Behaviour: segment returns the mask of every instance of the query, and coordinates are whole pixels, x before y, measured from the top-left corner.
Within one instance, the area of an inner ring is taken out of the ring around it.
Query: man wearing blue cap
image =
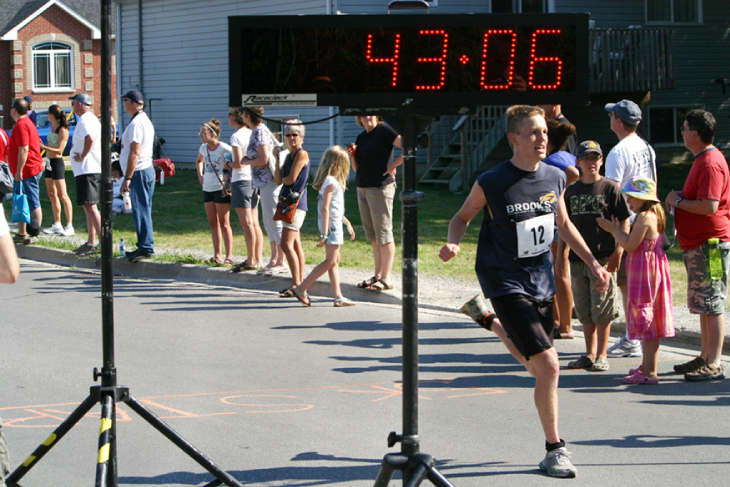
[[[619,142],[610,152],[605,160],[605,176],[617,182],[622,189],[632,177],[641,177],[656,180],[656,158],[655,153],[651,146],[637,134],[638,126],[642,119],[642,112],[638,105],[630,100],[624,99],[617,103],[609,103],[604,106],[610,118],[610,129],[619,137]],[[608,350],[608,357],[637,357],[643,355],[642,346],[640,340],[631,340],[625,335]],[[626,311],[628,298],[625,266],[622,260],[617,276],[617,283],[622,295],[624,311]],[[636,216],[632,214],[631,223]]]
[[[153,145],[155,133],[153,125],[144,110],[144,101],[141,92],[134,90],[129,90],[122,98],[125,110],[132,118],[122,134],[121,141],[121,151],[119,160],[124,178],[121,188],[121,194],[129,193],[132,201],[132,211],[137,237],[137,249],[127,254],[128,261],[134,262],[152,257],[154,253],[153,226],[152,217],[152,197],[154,192],[156,175],[153,165]]]

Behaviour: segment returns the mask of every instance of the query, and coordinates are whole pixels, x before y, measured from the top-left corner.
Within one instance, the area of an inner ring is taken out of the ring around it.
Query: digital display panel
[[[278,95],[267,98],[283,103],[346,106],[444,106],[525,103],[555,103],[584,102],[588,96],[587,42],[588,14],[444,15],[416,15],[283,16],[229,17],[230,101],[232,106],[263,99],[256,95]]]

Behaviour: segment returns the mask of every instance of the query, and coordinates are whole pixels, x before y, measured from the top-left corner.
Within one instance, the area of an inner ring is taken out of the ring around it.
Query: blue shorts
[[[23,178],[22,182],[24,191],[27,196],[30,211],[40,207],[39,186],[39,182],[44,172],[41,172],[35,176]]]

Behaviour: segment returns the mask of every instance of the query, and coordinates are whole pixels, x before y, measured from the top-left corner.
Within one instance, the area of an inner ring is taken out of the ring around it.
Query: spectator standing
[[[507,136],[514,155],[511,159],[479,176],[464,204],[449,224],[448,243],[442,247],[439,256],[445,262],[459,254],[461,241],[471,220],[484,211],[484,217],[478,241],[476,271],[484,296],[490,299],[497,318],[491,324],[507,331],[497,333],[510,351],[536,379],[535,390],[535,403],[546,439],[546,455],[539,465],[540,470],[557,477],[575,477],[577,472],[558,430],[558,394],[559,366],[558,355],[552,344],[554,327],[552,307],[555,290],[553,270],[549,249],[557,222],[561,236],[586,263],[598,279],[597,288],[606,291],[610,275],[595,258],[567,216],[563,196],[566,180],[564,172],[541,162],[546,156],[547,128],[543,110],[537,107],[515,105],[507,110]],[[533,235],[541,235],[537,241]]]
[[[617,243],[628,252],[626,263],[629,303],[627,314],[627,327],[630,339],[639,339],[643,341],[644,355],[642,365],[636,369],[631,369],[623,381],[628,384],[658,384],[657,370],[659,343],[660,339],[674,336],[673,304],[668,260],[663,248],[666,218],[660,202],[656,195],[656,183],[652,179],[633,177],[621,191],[627,196],[628,204],[636,217],[630,233],[621,229],[618,219],[614,216],[611,221],[602,217],[598,218],[598,222],[602,229],[611,232]]]
[[[204,262],[208,264],[233,266],[232,258],[233,238],[230,222],[230,206],[231,198],[224,186],[225,172],[225,162],[232,160],[232,151],[229,145],[219,141],[220,131],[220,122],[214,118],[202,124],[199,135],[202,142],[196,162],[198,178],[203,190],[203,201],[211,232],[214,250],[214,256]],[[225,244],[226,256],[224,260],[221,250],[221,240]]]
[[[292,223],[282,222],[282,234],[281,247],[286,257],[292,276],[292,286],[279,292],[281,298],[294,297],[293,289],[301,283],[304,278],[305,255],[302,248],[300,231],[308,210],[307,197],[307,188],[310,166],[309,153],[302,148],[306,129],[301,120],[296,119],[287,121],[284,127],[285,144],[289,152],[282,167],[276,164],[275,171],[275,179],[277,184],[282,186],[279,199],[285,198],[292,193],[300,193],[299,201]]]
[[[39,182],[44,168],[42,158],[40,154],[41,148],[41,140],[36,127],[27,116],[28,104],[22,97],[14,100],[10,113],[15,122],[8,144],[8,165],[14,176],[16,188],[21,184],[28,199],[31,219],[30,227],[24,222],[18,223],[18,232],[12,240],[16,243],[30,244],[30,237],[39,236],[42,219],[42,212],[40,201]]]
[[[579,320],[583,326],[587,352],[577,360],[569,363],[567,367],[599,372],[608,370],[607,351],[611,324],[619,315],[617,298],[615,273],[618,269],[623,251],[610,233],[599,226],[596,219],[600,217],[618,219],[621,231],[628,233],[630,212],[616,182],[600,175],[599,171],[603,163],[601,146],[593,141],[585,141],[578,146],[578,163],[582,171],[582,177],[565,190],[565,202],[568,215],[596,258],[611,274],[608,290],[599,292],[594,274],[574,252],[570,252],[569,259],[575,307]],[[565,243],[561,242],[558,251],[558,261],[563,259]],[[563,268],[562,262],[558,262],[557,269]]]
[[[572,328],[573,298],[570,269],[566,255],[562,255],[561,259],[557,258],[559,237],[556,233],[551,249],[553,256],[556,289],[554,310],[556,327],[555,338],[562,339],[574,339],[574,332]],[[566,150],[568,141],[575,136],[576,127],[568,122],[561,122],[557,120],[547,120],[548,132],[548,142],[547,146],[548,154],[544,162],[549,165],[559,168],[565,172],[567,180],[566,184],[570,185],[578,179],[580,174],[576,166],[576,156]],[[557,267],[560,262],[562,269]],[[569,248],[565,246],[565,253]]]
[[[702,346],[699,356],[688,362],[674,367],[675,372],[684,374],[687,381],[722,380],[725,376],[721,360],[725,334],[724,308],[727,295],[728,269],[730,265],[730,176],[727,163],[722,153],[713,145],[717,124],[713,115],[706,110],[695,109],[687,113],[681,129],[685,147],[691,151],[695,159],[681,191],[672,191],[667,195],[666,204],[668,211],[673,211],[675,226],[683,254],[688,277],[688,306],[691,313],[700,315]]]
[[[394,160],[394,147],[402,148],[400,134],[374,116],[356,116],[356,123],[366,130],[359,134],[354,145],[348,146],[347,150],[352,162],[352,167],[356,174],[356,179],[359,210],[366,238],[372,242],[375,272],[374,276],[359,283],[357,287],[376,292],[392,289],[391,275],[395,252],[395,244],[393,236],[393,204],[396,188],[395,175],[397,166],[402,165],[403,155]]]
[[[632,177],[648,178],[656,181],[656,156],[651,146],[638,135],[637,130],[642,118],[642,112],[637,104],[625,99],[617,103],[610,103],[605,105],[605,109],[608,113],[610,120],[610,127],[619,139],[619,143],[610,151],[606,159],[605,170],[605,176],[617,182],[622,189]],[[608,355],[614,357],[637,357],[642,355],[642,349],[640,340],[629,340],[628,332],[608,350]],[[618,286],[621,292],[624,312],[628,312],[628,297],[626,269],[623,260],[617,275]],[[632,213],[631,222],[636,217]]]
[[[45,181],[48,194],[51,204],[54,221],[51,227],[43,230],[46,234],[70,236],[76,235],[73,225],[73,206],[67,191],[65,176],[65,162],[62,157],[69,138],[69,125],[65,114],[58,105],[53,104],[48,108],[48,119],[50,123],[49,132],[47,138],[47,145],[42,145],[42,149],[46,150],[46,155],[49,159],[45,171]],[[62,213],[61,208],[62,204],[66,214],[67,224],[65,229],[61,222]]]
[[[262,267],[263,234],[259,222],[258,212],[259,190],[252,187],[252,174],[250,165],[242,165],[241,161],[250,142],[251,130],[245,125],[241,110],[236,108],[230,108],[228,116],[229,125],[235,128],[235,132],[230,139],[230,143],[232,150],[232,160],[229,164],[231,171],[231,206],[235,209],[244,232],[247,257],[245,261],[234,266],[232,272],[238,272],[252,270],[257,270]]]
[[[132,204],[132,213],[137,235],[137,249],[127,253],[126,257],[131,263],[154,256],[154,243],[152,213],[152,202],[155,186],[156,175],[152,157],[155,134],[154,127],[144,109],[144,102],[143,95],[138,90],[130,90],[122,98],[125,110],[131,117],[130,123],[126,127],[121,138],[121,150],[119,160],[124,179],[120,190],[122,194],[129,193]]]
[[[252,131],[246,153],[242,159],[242,163],[251,167],[253,188],[259,189],[263,224],[270,242],[271,256],[269,263],[257,272],[266,275],[272,275],[285,272],[287,268],[284,263],[284,254],[281,247],[282,223],[273,219],[275,214],[281,187],[276,183],[274,175],[275,165],[279,165],[275,152],[277,144],[273,135],[263,122],[262,116],[265,110],[261,107],[245,107],[243,114],[243,120]]]
[[[27,95],[22,98],[27,102],[28,106],[28,114],[27,112],[28,117],[36,128],[37,130],[37,113],[33,110],[32,105],[32,98]]]
[[[99,188],[101,172],[101,124],[91,111],[91,97],[85,93],[80,93],[71,98],[73,111],[77,116],[77,124],[72,137],[72,147],[70,157],[75,178],[76,188],[77,205],[83,207],[86,217],[88,236],[87,241],[72,252],[81,255],[99,252],[99,246],[96,242],[96,237],[101,234],[101,217],[97,205],[99,201]]]

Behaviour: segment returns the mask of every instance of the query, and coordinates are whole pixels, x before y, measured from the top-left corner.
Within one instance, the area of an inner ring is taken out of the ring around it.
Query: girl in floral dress
[[[628,181],[621,193],[626,194],[628,206],[637,214],[632,230],[627,234],[620,229],[618,220],[610,221],[604,218],[597,218],[600,227],[611,233],[619,244],[628,252],[626,264],[629,303],[627,311],[627,325],[630,339],[642,339],[644,348],[643,363],[639,368],[629,370],[629,375],[623,379],[626,384],[658,384],[657,368],[659,344],[661,338],[675,336],[670,275],[667,257],[663,249],[664,233],[666,217],[661,204],[656,195],[656,183],[651,179],[635,177]]]

